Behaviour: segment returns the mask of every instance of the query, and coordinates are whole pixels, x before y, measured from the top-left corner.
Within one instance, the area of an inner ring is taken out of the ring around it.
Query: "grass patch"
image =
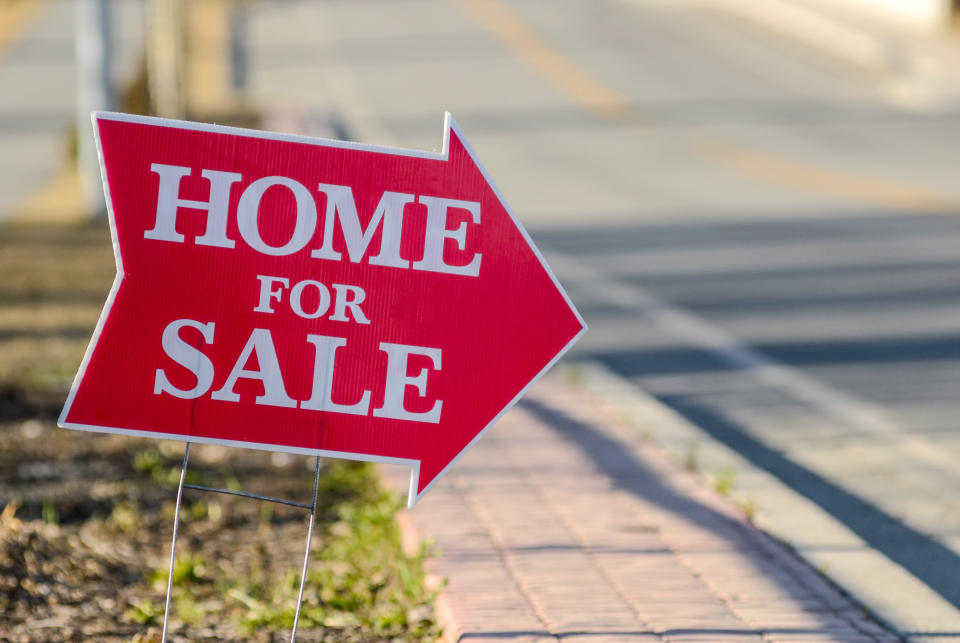
[[[53,587],[30,587],[1,610],[0,630],[20,636],[38,622],[56,622],[64,639],[91,640],[146,639],[162,619],[167,576],[166,566],[173,502],[182,456],[182,444],[57,430],[52,428],[116,274],[107,222],[96,220],[73,224],[0,224],[0,420],[9,462],[33,461],[49,466],[49,474],[31,487],[36,515],[16,530],[0,531],[0,550],[32,553],[16,557],[27,575],[54,579]],[[370,464],[330,460],[322,471],[313,551],[300,626],[305,639],[335,641],[435,641],[439,633],[433,617],[433,594],[424,588],[423,551],[411,557],[404,554],[394,516],[402,501],[382,489]],[[302,510],[191,491],[184,499],[178,554],[174,572],[173,635],[190,640],[260,640],[292,625],[306,528]],[[302,457],[281,468],[261,453],[230,448],[204,461],[204,445],[198,445],[187,480],[192,483],[236,489],[243,487],[273,496],[303,499],[313,485],[313,466],[299,467]],[[4,493],[15,498],[21,482],[8,476]],[[30,565],[47,565],[38,573]]]
[[[4,224],[0,230],[0,394],[25,403],[24,415],[28,414],[32,400],[46,393],[61,395],[67,390],[79,364],[115,275],[115,269],[109,230],[104,220],[67,225]]]
[[[336,460],[329,461],[321,473],[315,538],[300,620],[301,629],[320,631],[335,641],[403,640],[412,641],[435,641],[440,633],[434,619],[432,605],[435,593],[425,589],[423,563],[426,547],[411,557],[404,552],[394,514],[402,505],[402,499],[381,489],[372,464]],[[217,564],[203,555],[180,553],[174,569],[174,597],[178,620],[195,624],[214,611],[220,619],[230,618],[246,636],[266,630],[282,630],[292,627],[300,578],[298,568],[268,570],[255,555],[244,569],[231,568],[226,576],[212,573]],[[167,570],[161,567],[150,578],[156,590],[166,587]],[[135,605],[127,616],[132,619],[146,618],[151,612]],[[186,524],[196,528],[205,518],[191,517],[188,508],[184,513]],[[154,469],[143,474],[165,482],[167,475],[156,476]]]

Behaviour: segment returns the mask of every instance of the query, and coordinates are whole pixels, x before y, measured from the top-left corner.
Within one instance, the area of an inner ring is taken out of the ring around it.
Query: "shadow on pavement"
[[[792,489],[815,503],[855,533],[871,546],[902,566],[956,607],[960,607],[960,557],[934,539],[911,528],[862,499],[792,461],[781,453],[750,436],[733,422],[702,406],[678,396],[665,396],[660,399],[707,432],[715,439],[740,453],[756,466],[771,473]]]
[[[823,386],[872,402],[896,421],[899,435],[920,439],[956,436],[956,367],[960,367],[960,290],[956,277],[960,264],[960,220],[956,217],[863,213],[821,218],[779,214],[764,220],[684,222],[545,229],[534,236],[547,249],[598,269],[622,285],[635,286],[711,323],[758,353],[803,372]],[[845,489],[840,459],[818,473],[791,459],[790,450],[808,444],[822,450],[832,445],[883,447],[876,434],[843,422],[780,383],[763,379],[724,354],[724,346],[706,346],[670,327],[647,327],[643,307],[595,295],[596,284],[578,289],[573,274],[571,295],[592,328],[592,346],[585,342],[574,357],[595,360],[654,395],[712,436],[814,503],[960,609],[960,556],[931,534],[953,530],[943,503],[956,495],[955,470],[936,471],[908,454],[889,453],[889,470],[869,491]],[[895,479],[900,475],[914,479],[917,473],[942,482],[917,495]],[[893,517],[901,510],[912,515],[915,507],[940,516],[939,521],[917,524]],[[596,453],[598,438],[567,430]],[[663,493],[640,486],[628,479],[632,491],[651,498]],[[930,445],[949,457],[950,443]],[[865,463],[858,473],[870,473]]]
[[[730,551],[744,551],[746,546],[755,554],[756,550],[751,547],[761,535],[750,527],[665,485],[658,474],[636,458],[624,444],[598,431],[589,425],[539,401],[525,398],[518,405],[555,430],[561,438],[574,444],[591,458],[597,468],[610,477],[616,487],[656,505],[729,541]],[[675,636],[686,635],[700,637],[735,635],[744,636],[748,635],[775,634],[806,636],[826,633],[828,627],[825,622],[824,629],[810,628],[766,628],[762,630],[709,628],[672,630],[659,634]],[[755,563],[761,558],[772,565],[756,565],[757,573],[763,575],[781,575],[788,572],[779,567],[775,560],[761,554],[749,559]],[[796,602],[808,604],[811,599],[810,593],[793,592]],[[818,610],[825,615],[834,616],[829,607],[823,606]],[[793,584],[786,584],[789,590],[794,591]],[[505,633],[496,633],[490,638],[495,638]],[[796,583],[796,589],[804,586],[800,583]],[[468,640],[476,635],[472,634],[463,640]],[[611,634],[627,635],[620,632]]]

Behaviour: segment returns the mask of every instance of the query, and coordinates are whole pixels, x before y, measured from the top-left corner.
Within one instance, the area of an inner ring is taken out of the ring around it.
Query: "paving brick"
[[[428,561],[429,573],[448,580],[439,598],[438,613],[448,641],[558,641],[584,643],[627,641],[712,642],[881,641],[893,636],[790,553],[744,520],[734,507],[668,463],[660,453],[632,438],[625,428],[605,417],[602,421],[573,390],[550,378],[530,392],[531,402],[512,411],[400,522],[409,542],[424,538],[434,541],[437,555]],[[394,475],[395,485],[405,487],[405,481]]]

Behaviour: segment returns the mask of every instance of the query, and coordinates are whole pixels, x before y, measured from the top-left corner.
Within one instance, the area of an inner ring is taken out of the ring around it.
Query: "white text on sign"
[[[370,415],[371,390],[364,390],[358,401],[352,403],[334,402],[332,396],[337,370],[337,351],[348,344],[345,338],[308,334],[305,341],[314,346],[314,367],[310,398],[300,401],[289,397],[270,329],[256,328],[251,333],[223,384],[210,394],[211,400],[238,403],[241,396],[234,390],[239,379],[248,379],[261,382],[264,392],[256,397],[255,404],[357,415]],[[408,375],[408,361],[413,354],[430,359],[434,370],[441,370],[441,349],[380,342],[379,350],[387,354],[387,364],[384,376],[384,397],[382,405],[371,410],[374,417],[434,423],[440,422],[442,400],[436,400],[428,411],[419,412],[409,411],[403,404],[408,387],[415,387],[420,397],[426,397],[429,371],[426,367],[414,376]],[[215,322],[203,323],[189,319],[180,319],[169,323],[162,333],[162,348],[170,359],[191,373],[197,382],[191,389],[178,388],[172,383],[163,368],[155,370],[154,395],[168,394],[181,399],[195,399],[207,394],[213,386],[216,375],[213,360],[182,338],[181,331],[189,328],[199,332],[205,344],[214,344]],[[252,357],[256,357],[257,369],[246,368]]]
[[[333,248],[334,232],[339,222],[349,260],[357,264],[366,257],[368,264],[475,277],[479,276],[482,253],[458,257],[462,261],[450,263],[445,255],[448,240],[453,241],[461,255],[466,249],[468,223],[464,221],[451,230],[448,226],[450,210],[462,210],[468,213],[473,224],[480,224],[480,206],[478,202],[439,197],[384,191],[366,228],[362,227],[351,187],[320,182],[316,188],[326,197],[322,244],[309,252],[311,258],[341,261],[343,253]],[[318,225],[317,204],[310,190],[300,182],[284,176],[266,176],[253,181],[241,193],[235,214],[240,236],[249,247],[265,255],[286,256],[303,250],[312,240]],[[193,175],[191,168],[152,162],[151,171],[159,176],[159,182],[155,226],[143,234],[148,239],[184,243],[186,238],[175,229],[180,209],[206,210],[205,234],[194,238],[194,244],[234,249],[236,241],[227,236],[231,188],[244,178],[239,173],[202,169],[199,175],[210,183],[208,201],[181,198],[181,179]],[[295,201],[296,221],[289,239],[281,245],[270,245],[263,240],[259,226],[260,203],[267,189],[284,188]],[[426,215],[422,258],[413,262],[401,256],[404,207],[415,202],[426,206]],[[382,230],[379,253],[368,257],[369,246],[378,228]]]

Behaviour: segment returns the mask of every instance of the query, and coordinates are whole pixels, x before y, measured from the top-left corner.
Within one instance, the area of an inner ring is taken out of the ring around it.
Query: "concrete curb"
[[[904,634],[907,641],[960,641],[960,612],[916,578],[875,550],[837,520],[766,472],[758,469],[739,454],[718,442],[670,408],[599,364],[590,363],[574,367],[580,387],[601,409],[631,426],[638,436],[653,442],[679,467],[689,466],[691,452],[695,453],[697,472],[705,485],[716,486],[718,477],[736,471],[736,482],[731,484],[729,495],[734,504],[748,509],[755,525],[788,547],[811,568],[819,570],[889,627]]]

